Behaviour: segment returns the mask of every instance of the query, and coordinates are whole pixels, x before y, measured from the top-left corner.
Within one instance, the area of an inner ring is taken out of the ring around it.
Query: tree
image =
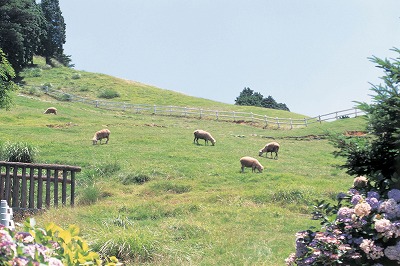
[[[10,64],[1,48],[0,49],[0,108],[4,108],[8,110],[12,104],[12,100],[10,94],[11,91],[16,90],[17,86],[15,84],[12,80],[15,76],[15,72],[14,70]]]
[[[249,88],[244,88],[240,95],[236,98],[235,103],[237,105],[253,106],[257,106],[266,108],[277,109],[283,110],[290,111],[289,108],[287,108],[286,104],[281,103],[277,103],[271,96],[266,97],[268,98],[264,98],[262,94],[258,92],[255,92]]]
[[[370,177],[371,184],[383,192],[388,189],[395,187],[400,188],[400,163],[399,159],[400,145],[400,100],[399,87],[400,81],[400,56],[392,62],[387,59],[383,60],[373,56],[370,60],[378,65],[377,67],[382,68],[385,74],[382,78],[384,85],[375,85],[370,89],[377,94],[373,98],[373,104],[359,103],[359,108],[368,114],[368,129],[374,136],[373,140],[363,139],[350,140],[340,139],[336,145],[340,150],[335,154],[347,157],[347,161],[344,167],[348,169],[347,172],[352,175],[366,175]],[[400,54],[400,49],[392,49],[399,54]]]
[[[34,0],[9,0],[0,2],[0,46],[3,50],[12,66],[17,71],[21,70],[24,66],[31,64],[33,60],[33,56],[37,51],[41,40],[46,33],[44,27],[44,19],[40,10]]]
[[[320,232],[308,230],[297,233],[296,246],[296,254],[292,254],[286,261],[288,265],[398,265],[400,261],[400,137],[400,96],[399,92],[400,74],[400,49],[393,49],[398,55],[397,59],[385,60],[374,57],[369,59],[386,73],[382,78],[383,84],[372,86],[371,90],[375,93],[372,104],[360,103],[358,107],[366,112],[368,123],[367,129],[373,137],[367,138],[353,138],[337,137],[332,139],[339,150],[335,154],[347,158],[344,166],[351,175],[364,175],[356,177],[353,187],[346,194],[338,194],[338,203],[334,208],[323,202],[319,202],[315,212],[321,220],[324,231]]]
[[[47,34],[42,41],[42,45],[40,51],[41,55],[45,56],[47,64],[51,65],[51,58],[55,58],[64,64],[68,65],[70,61],[69,57],[64,55],[64,51],[63,46],[66,41],[66,26],[59,4],[59,0],[42,0],[40,5],[46,22],[45,26]]]

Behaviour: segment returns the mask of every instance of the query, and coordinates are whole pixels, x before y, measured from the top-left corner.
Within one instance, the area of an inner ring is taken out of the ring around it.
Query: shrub
[[[121,265],[116,257],[106,257],[103,262],[97,253],[90,250],[87,242],[79,236],[80,232],[79,228],[74,225],[70,225],[68,229],[64,230],[53,223],[48,224],[44,229],[36,227],[34,219],[28,219],[24,224],[23,231],[19,232],[11,230],[0,224],[0,247],[2,247],[0,253],[0,265],[83,265]]]
[[[81,74],[77,73],[74,73],[71,78],[74,79],[80,79],[81,78]]]
[[[320,201],[313,215],[320,220],[324,230],[320,231],[307,230],[296,233],[296,251],[286,261],[287,265],[400,265],[400,188],[399,184],[400,162],[400,95],[399,91],[400,77],[400,58],[394,59],[393,63],[387,59],[383,60],[373,57],[371,60],[384,70],[386,75],[382,79],[385,85],[373,86],[372,90],[376,93],[371,104],[361,103],[359,108],[367,113],[368,123],[368,129],[375,138],[349,140],[337,137],[336,146],[339,150],[336,155],[348,158],[343,168],[347,168],[347,173],[357,176],[366,176],[367,182],[361,185],[354,184],[347,194],[338,194],[338,203],[335,207]],[[400,54],[400,49],[393,50]]]
[[[119,93],[111,89],[105,89],[105,90],[101,92],[98,96],[99,98],[103,98],[110,99],[119,97],[120,95]]]
[[[13,143],[7,142],[1,146],[1,156],[2,160],[12,162],[19,162],[30,163],[34,162],[36,156],[38,152],[37,148],[27,143],[21,142]]]
[[[114,173],[118,172],[121,168],[121,166],[116,162],[112,163],[104,164],[103,165],[97,166],[95,168],[95,173],[101,177],[109,177],[113,175]]]
[[[77,192],[79,192],[78,203],[81,205],[89,205],[94,203],[100,198],[101,194],[100,188],[98,187],[94,184],[90,184]]]
[[[142,184],[149,181],[150,179],[151,178],[147,175],[143,174],[128,174],[128,175],[121,177],[120,177],[122,185],[137,184]]]

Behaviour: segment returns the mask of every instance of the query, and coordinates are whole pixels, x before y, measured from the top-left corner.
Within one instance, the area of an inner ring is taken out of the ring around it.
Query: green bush
[[[121,168],[121,166],[116,162],[112,163],[110,163],[98,166],[95,167],[95,172],[98,176],[103,177],[111,177],[114,173],[118,172]]]
[[[100,198],[101,194],[100,188],[98,187],[94,184],[89,184],[91,185],[88,185],[82,189],[78,191],[78,204],[83,205],[89,205],[94,203]]]
[[[148,175],[142,174],[128,174],[128,175],[121,177],[120,178],[121,182],[123,185],[136,184],[142,184],[146,182],[150,181],[150,177]]]
[[[101,92],[98,96],[99,98],[103,98],[110,99],[119,97],[120,95],[119,93],[111,89],[105,89],[105,90]]]
[[[14,143],[6,142],[6,143],[2,145],[0,150],[1,152],[1,156],[0,156],[2,160],[12,162],[16,162],[31,163],[35,161],[35,156],[37,155],[38,151],[35,147],[27,143],[21,142]]]

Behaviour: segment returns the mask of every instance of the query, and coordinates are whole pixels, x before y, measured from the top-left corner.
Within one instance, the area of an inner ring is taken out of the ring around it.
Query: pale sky
[[[400,0],[189,0],[60,0],[60,5],[67,28],[67,36],[64,53],[71,56],[75,69],[106,74],[147,84],[197,97],[233,104],[236,98],[246,86],[266,97],[271,96],[278,102],[286,104],[292,112],[313,116],[321,115],[354,107],[354,101],[371,101],[371,84],[379,84],[383,72],[367,59],[371,57],[392,58],[398,55],[389,49],[400,48]]]

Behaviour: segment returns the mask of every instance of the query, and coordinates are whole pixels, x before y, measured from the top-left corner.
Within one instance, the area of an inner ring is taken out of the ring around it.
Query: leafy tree
[[[264,98],[262,94],[258,92],[255,92],[249,88],[244,88],[240,95],[236,98],[235,103],[236,105],[257,106],[266,108],[277,109],[283,110],[290,111],[289,108],[287,108],[286,104],[281,103],[277,103],[271,96],[266,97],[268,98]]]
[[[62,64],[68,65],[70,61],[69,57],[64,55],[63,45],[65,44],[66,40],[66,26],[59,4],[59,0],[42,0],[40,5],[44,16],[46,21],[45,27],[47,34],[42,41],[42,45],[40,51],[41,55],[45,56],[47,64],[51,65],[51,58],[55,58],[59,60]]]
[[[0,46],[3,50],[12,66],[17,71],[21,70],[24,66],[31,64],[33,60],[33,56],[39,47],[40,41],[46,33],[44,29],[44,19],[40,10],[34,0],[10,0],[6,1],[0,1]]]
[[[336,145],[340,150],[335,154],[347,157],[347,160],[344,166],[349,174],[354,175],[367,175],[372,185],[383,192],[393,187],[400,188],[400,96],[399,92],[400,74],[400,57],[391,61],[387,59],[383,60],[373,56],[370,60],[385,71],[385,75],[381,78],[384,83],[379,85],[375,85],[370,89],[377,94],[373,97],[373,104],[359,103],[359,108],[367,113],[368,123],[368,129],[375,138],[369,139],[351,139],[339,138]],[[392,49],[399,54],[400,54],[400,49]]]
[[[297,250],[285,260],[288,265],[400,265],[400,235],[399,231],[400,205],[400,96],[399,92],[400,74],[400,55],[395,59],[381,59],[374,57],[369,59],[386,73],[382,78],[384,84],[374,85],[371,89],[374,93],[371,104],[359,103],[359,108],[366,112],[368,123],[367,128],[372,136],[368,138],[363,137],[355,138],[337,137],[333,139],[335,146],[340,149],[335,154],[348,158],[344,166],[349,174],[359,176],[354,179],[354,184],[347,194],[341,192],[338,196],[338,202],[337,206],[331,206],[323,201],[317,203],[314,215],[321,220],[324,231],[316,231],[308,230],[297,233],[296,246]],[[399,55],[400,49],[392,49]],[[334,220],[330,218],[335,214]]]
[[[12,80],[15,76],[15,72],[14,70],[8,61],[4,53],[0,47],[0,108],[4,108],[8,110],[10,107],[12,102],[10,94],[10,92],[16,89],[17,87],[13,81]]]

